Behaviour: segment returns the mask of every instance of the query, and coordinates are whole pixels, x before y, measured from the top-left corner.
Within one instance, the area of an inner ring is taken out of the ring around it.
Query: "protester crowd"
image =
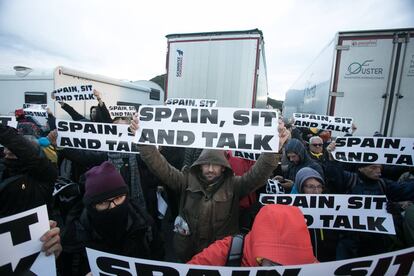
[[[0,204],[0,217],[4,217],[46,204],[51,222],[51,228],[42,239],[45,251],[56,256],[58,273],[62,275],[84,275],[90,271],[85,249],[87,247],[106,252],[126,256],[204,265],[232,265],[247,266],[309,264],[380,254],[414,245],[414,167],[381,165],[365,163],[343,163],[333,160],[331,153],[336,149],[330,131],[296,127],[286,118],[279,118],[278,134],[280,147],[278,153],[262,153],[256,162],[233,156],[231,151],[189,149],[138,145],[140,154],[96,151],[58,147],[55,116],[48,110],[47,127],[42,126],[16,109],[17,129],[2,125],[0,129],[0,142],[4,147],[1,165]],[[397,235],[322,229],[307,229],[303,215],[297,207],[278,205],[261,206],[258,200],[259,193],[272,190],[271,183],[276,184],[278,192],[297,194],[334,194],[385,195],[387,199],[387,211],[393,215]],[[90,118],[85,118],[67,103],[60,102],[61,107],[75,120],[129,125],[131,133],[140,129],[137,118],[117,117],[112,119],[99,91],[93,91],[99,103],[90,109]],[[240,259],[230,263],[233,241],[238,233],[243,233]],[[164,218],[158,211],[157,197],[161,195],[169,203],[169,210]],[[173,232],[173,246],[168,245]]]

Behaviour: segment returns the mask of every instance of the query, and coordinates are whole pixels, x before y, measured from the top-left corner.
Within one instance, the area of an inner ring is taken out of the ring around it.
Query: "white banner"
[[[30,104],[31,105],[24,104],[29,107],[25,108],[24,107],[24,112],[25,116],[31,117],[33,119],[40,125],[42,126],[46,126],[47,122],[47,119],[48,115],[46,110],[47,104],[45,108],[44,109],[42,105],[38,105]]]
[[[129,275],[133,276],[137,275],[194,276],[206,275],[219,276],[250,276],[279,275],[296,275],[300,276],[305,275],[413,275],[414,271],[412,266],[414,254],[414,247],[384,254],[346,260],[305,265],[287,266],[255,267],[227,267],[215,266],[193,265],[148,260],[117,255],[86,248],[90,267],[93,275]]]
[[[39,109],[46,110],[48,106],[46,105],[48,104],[36,104],[28,103],[24,103],[23,106],[24,109],[29,108]]]
[[[287,194],[283,195],[273,194],[265,194],[261,193],[259,200],[263,205],[272,204],[278,204],[291,205],[299,207],[303,213],[307,222],[308,228],[327,229],[343,230],[389,234],[395,234],[395,230],[392,215],[386,211],[386,204],[387,200],[385,196],[342,195],[324,194]]]
[[[140,126],[136,137],[138,143],[145,144],[185,147],[220,149],[230,149],[251,151],[258,152],[278,152],[279,139],[277,131],[278,120],[276,111],[264,109],[213,108],[178,107],[176,106],[141,106],[139,110],[139,118]]]
[[[128,132],[129,125],[121,124],[94,123],[90,122],[73,121],[57,120],[56,124],[58,133],[57,145],[60,147],[64,147],[100,151],[134,153],[138,153],[137,145],[133,143],[136,138],[133,134]]]
[[[34,275],[56,275],[55,255],[46,256],[44,252],[41,252],[42,243],[39,238],[49,229],[49,223],[46,205],[39,207],[14,215],[0,219],[0,246],[1,250],[0,259],[0,275]]]
[[[174,98],[170,98],[166,100],[165,104],[168,105],[191,106],[194,107],[216,107],[217,103],[217,100],[207,99],[192,99]]]
[[[132,117],[137,111],[135,107],[136,106],[127,106],[121,105],[118,105],[114,106],[108,106],[108,109],[110,114],[112,118],[119,117]]]
[[[54,96],[56,101],[65,101],[63,102],[72,101],[78,101],[93,100],[96,98],[93,94],[93,85],[79,85],[75,86],[70,86],[59,88],[53,91]]]
[[[260,156],[260,153],[240,151],[232,151],[232,156],[244,159],[253,161],[257,161]]]
[[[14,127],[12,128],[17,128],[17,121],[15,116],[6,116],[0,115],[0,120],[2,125],[7,126]]]
[[[293,116],[295,121],[294,125],[299,127],[318,128],[316,129],[335,131],[350,133],[352,132],[352,125],[353,119],[348,117],[337,117],[325,115],[308,114],[298,113],[294,113]]]
[[[336,147],[332,154],[335,160],[343,162],[362,163],[394,165],[413,166],[414,148],[414,138],[382,137],[340,137],[335,139]]]

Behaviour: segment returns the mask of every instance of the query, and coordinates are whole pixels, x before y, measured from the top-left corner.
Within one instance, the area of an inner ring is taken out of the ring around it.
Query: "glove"
[[[394,217],[394,215],[398,215],[400,216],[403,210],[399,204],[397,202],[387,201],[386,205],[386,209],[388,213],[392,214]]]

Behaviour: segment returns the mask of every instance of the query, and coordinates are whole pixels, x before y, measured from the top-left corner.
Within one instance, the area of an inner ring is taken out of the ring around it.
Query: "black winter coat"
[[[126,231],[120,243],[115,247],[105,240],[96,232],[91,223],[85,207],[81,212],[80,216],[74,212],[69,216],[66,222],[66,229],[62,235],[62,244],[65,252],[72,254],[73,258],[78,260],[69,267],[64,267],[65,275],[86,275],[90,270],[88,263],[86,252],[86,247],[105,252],[132,257],[150,259],[154,258],[152,250],[153,239],[151,230],[152,220],[144,213],[138,213],[136,209],[129,205],[128,210],[128,219]]]
[[[0,186],[0,217],[8,216],[14,214],[45,204],[50,204],[52,198],[52,194],[57,176],[57,169],[43,153],[40,147],[34,145],[22,136],[18,135],[16,129],[5,126],[0,126],[0,144],[6,147],[17,156],[17,159],[4,159],[0,166],[0,177],[1,181]]]

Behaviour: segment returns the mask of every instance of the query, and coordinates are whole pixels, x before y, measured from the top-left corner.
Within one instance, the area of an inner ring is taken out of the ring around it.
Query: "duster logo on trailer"
[[[354,47],[376,47],[377,45],[377,40],[355,40],[357,41],[352,41],[351,45]]]
[[[383,72],[383,68],[379,67],[373,67],[371,63],[375,60],[365,60],[365,61],[361,63],[357,62],[353,62],[348,66],[347,71],[345,78],[351,78],[372,79],[383,79],[384,77],[382,76]]]
[[[183,56],[183,51],[181,50],[177,49],[177,62],[176,77],[180,77],[182,76],[182,72]]]

